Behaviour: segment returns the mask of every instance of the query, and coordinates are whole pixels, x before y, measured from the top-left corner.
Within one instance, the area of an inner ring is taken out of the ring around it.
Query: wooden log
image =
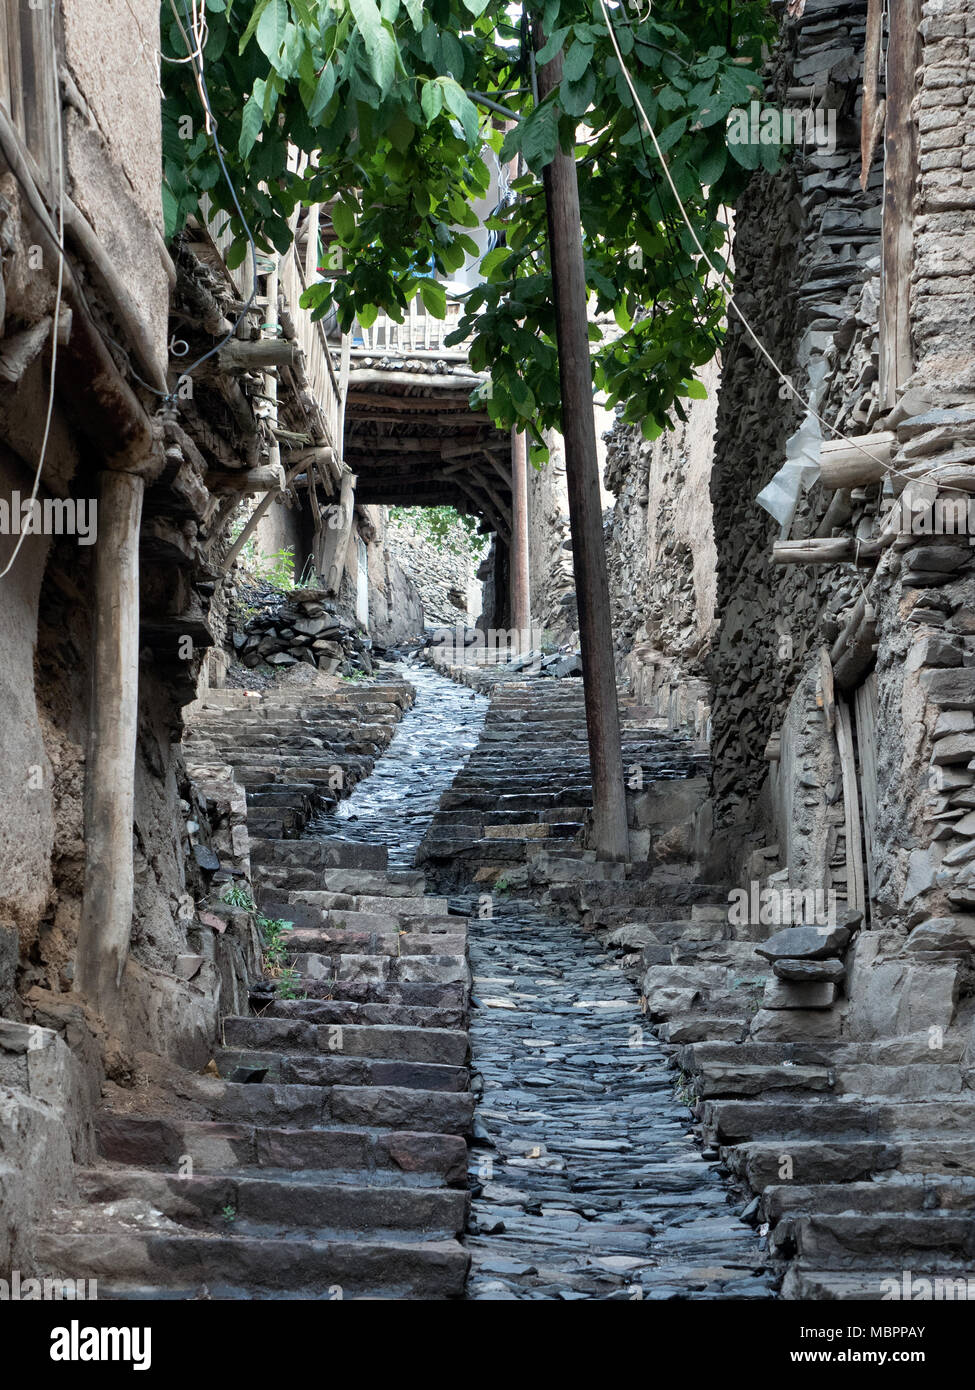
[[[336,457],[335,451],[330,446],[312,446],[314,447],[289,450],[284,460],[287,467],[298,464],[317,469],[325,487],[327,496],[335,495],[341,484],[343,471],[341,462]]]
[[[54,319],[48,316],[29,328],[3,338],[0,342],[0,380],[12,384],[18,382],[39,354],[50,335]]]
[[[347,559],[348,550],[354,526],[356,476],[349,468],[343,474],[338,507],[328,523],[322,551],[322,576],[323,586],[327,594],[338,595]]]
[[[884,536],[858,541],[850,537],[826,538],[811,538],[802,540],[777,542],[773,544],[773,562],[779,566],[806,564],[811,565],[847,563],[870,565],[894,539],[894,535]]]
[[[240,553],[279,492],[275,490],[267,493],[256,506],[237,539],[233,544],[223,563],[223,572],[227,573],[236,561]],[[285,489],[289,486],[303,468],[303,464],[296,464],[285,476]]]
[[[833,646],[830,654],[835,686],[841,690],[851,689],[859,683],[874,661],[877,636],[876,625],[876,611],[863,593],[855,605],[850,617]]]
[[[527,472],[527,441],[525,433],[514,428],[511,432],[511,450],[512,470],[508,482],[511,490],[512,502],[511,551],[509,559],[509,578],[511,625],[518,633],[531,633],[529,514],[529,498]],[[495,462],[493,453],[487,458]]]
[[[451,395],[445,392],[433,398],[400,395],[396,393],[383,393],[363,391],[350,382],[350,387],[347,408],[352,410],[377,408],[389,410],[393,405],[405,412],[416,412],[421,415],[428,411],[441,412],[451,410],[461,414],[471,411],[468,394]],[[382,374],[384,385],[396,380],[399,374],[386,373]],[[374,418],[368,414],[358,418],[363,421],[369,421]]]
[[[835,722],[835,697],[834,676],[831,655],[824,645],[819,651],[819,674],[817,703],[824,713],[828,729],[832,732]]]
[[[280,464],[268,464],[254,469],[229,472],[210,471],[207,476],[207,485],[210,491],[217,494],[235,493],[242,496],[251,493],[269,491],[283,491],[285,484],[285,474]]]
[[[278,367],[293,367],[297,361],[300,350],[296,344],[284,338],[269,338],[250,341],[232,339],[219,349],[218,358],[219,366],[224,371],[230,373],[246,372]]]
[[[827,510],[815,533],[817,538],[831,538],[833,530],[841,528],[849,521],[853,513],[853,508],[849,489],[840,489],[835,492]]]
[[[133,836],[135,763],[138,716],[139,661],[139,536],[145,480],[132,474],[113,471],[101,473],[98,538],[94,560],[94,594],[95,626],[84,807],[85,876],[76,965],[75,987],[111,1025],[118,1023],[120,984],[128,952],[134,900]]]
[[[820,478],[823,488],[829,490],[844,489],[867,485],[881,481],[889,474],[892,457],[898,446],[897,436],[892,432],[879,432],[872,435],[866,435],[850,443],[843,440],[826,442],[821,446],[820,465]]]

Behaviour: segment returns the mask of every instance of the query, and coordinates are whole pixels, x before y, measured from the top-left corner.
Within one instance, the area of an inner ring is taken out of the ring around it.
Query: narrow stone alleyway
[[[338,823],[350,838],[389,845],[391,862],[410,864],[423,838],[425,855],[435,858],[445,835],[453,854],[440,870],[464,894],[453,903],[470,912],[469,949],[473,978],[470,1038],[474,1089],[479,1098],[470,1166],[474,1200],[466,1243],[474,1260],[467,1296],[477,1299],[768,1297],[773,1283],[754,1231],[737,1218],[714,1152],[703,1158],[673,1071],[642,1016],[637,991],[614,957],[550,906],[541,906],[545,885],[519,897],[504,885],[525,870],[523,852],[551,841],[570,857],[586,802],[585,746],[579,739],[579,683],[544,681],[536,691],[550,719],[510,725],[511,708],[520,698],[499,693],[485,729],[486,699],[419,666],[408,671],[419,695],[373,775],[317,825],[328,832]],[[680,740],[629,733],[627,753],[654,773],[675,776],[694,770],[693,750]],[[480,895],[462,880],[501,853],[501,891]]]

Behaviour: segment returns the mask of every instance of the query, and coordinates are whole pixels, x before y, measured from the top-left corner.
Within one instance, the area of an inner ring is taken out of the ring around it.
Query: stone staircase
[[[402,681],[342,682],[336,678],[333,688],[300,686],[280,687],[262,695],[235,689],[213,690],[188,711],[184,743],[187,766],[195,780],[206,781],[228,766],[246,791],[249,837],[293,838],[301,834],[309,820],[334,806],[371,772],[377,758],[389,744],[402,713],[412,702],[412,688]]]
[[[492,696],[481,740],[441,801],[417,858],[438,883],[468,893],[473,970],[472,1061],[478,1098],[472,1155],[471,1298],[767,1299],[775,1273],[755,1232],[728,1203],[734,1192],[718,1171],[718,1150],[704,1148],[668,1059],[641,1017],[639,996],[614,958],[616,945],[637,947],[653,959],[670,962],[671,943],[693,937],[711,943],[722,935],[709,902],[721,889],[699,882],[692,864],[668,865],[647,858],[652,843],[688,820],[701,795],[702,751],[686,737],[669,734],[634,701],[621,701],[624,762],[631,788],[631,863],[600,863],[584,844],[592,801],[581,682],[533,678],[469,664],[447,669],[454,678]]]
[[[79,1174],[80,1202],[57,1210],[38,1242],[39,1261],[54,1276],[97,1279],[100,1298],[251,1299],[442,1299],[462,1296],[470,1258],[459,1240],[468,1210],[466,1155],[473,1108],[468,1071],[466,917],[449,911],[447,900],[426,894],[423,874],[388,870],[386,848],[335,837],[299,838],[305,819],[364,775],[387,741],[412,692],[403,683],[374,683],[324,695],[248,703],[236,693],[197,714],[188,745],[194,767],[229,765],[246,788],[255,907],[266,935],[274,923],[291,922],[268,979],[253,982],[254,1014],[223,1019],[222,1040],[204,1074],[177,1072],[148,1096],[127,1095],[98,1116],[98,1164]],[[346,773],[340,788],[333,783],[336,764]]]
[[[740,1216],[760,1231],[787,1300],[873,1300],[916,1297],[975,1298],[975,1065],[964,1030],[918,1029],[890,1037],[859,1037],[847,1012],[856,943],[870,961],[876,945],[872,931],[855,936],[849,953],[832,944],[811,954],[828,960],[781,959],[784,950],[758,952],[775,929],[731,926],[727,885],[703,882],[694,862],[669,863],[654,852],[668,833],[666,813],[656,817],[647,863],[600,865],[581,846],[589,803],[580,692],[538,678],[519,687],[509,677],[464,669],[451,675],[494,693],[482,743],[444,800],[422,851],[427,867],[449,880],[456,862],[511,915],[524,888],[620,954],[622,967],[640,987],[644,1012],[669,1054],[694,1115],[694,1131],[705,1158],[741,1193]],[[676,774],[689,746],[647,727],[640,710],[623,705],[625,765],[643,767],[651,799],[667,796],[666,773]],[[945,970],[943,951],[926,962],[930,971]],[[940,1280],[945,1293],[925,1292]]]
[[[495,668],[447,667],[450,674],[492,695],[482,736],[465,767],[444,796],[418,857],[436,873],[458,883],[502,884],[508,889],[580,878],[602,881],[623,879],[624,865],[599,864],[581,844],[593,802],[581,681],[512,677]],[[694,777],[704,769],[701,751],[684,737],[668,735],[643,707],[624,699],[620,707],[624,765],[631,786]],[[634,824],[630,846],[639,854],[641,839],[649,846],[650,832]]]

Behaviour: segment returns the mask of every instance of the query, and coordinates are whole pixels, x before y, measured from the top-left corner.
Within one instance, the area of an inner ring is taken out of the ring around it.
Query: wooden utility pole
[[[624,860],[628,857],[628,832],[610,601],[603,531],[590,361],[587,301],[575,156],[558,151],[543,173],[544,177],[555,310],[567,481],[594,807],[593,846],[601,859]],[[563,59],[559,56],[538,69],[538,94],[540,102],[561,83]],[[535,51],[546,42],[540,21],[535,21]]]
[[[510,562],[510,625],[518,634],[519,645],[527,652],[531,645],[530,579],[529,562],[527,448],[526,435],[514,428],[511,434],[511,476],[512,516]]]

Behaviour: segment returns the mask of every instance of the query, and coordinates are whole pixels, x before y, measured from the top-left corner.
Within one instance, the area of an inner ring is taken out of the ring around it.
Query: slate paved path
[[[496,899],[493,919],[470,919],[470,948],[474,981],[471,1039],[476,1088],[481,1087],[470,1167],[476,1184],[468,1244],[474,1259],[467,1295],[472,1299],[683,1298],[752,1298],[770,1296],[770,1281],[755,1231],[736,1217],[716,1162],[703,1158],[691,1130],[692,1114],[675,1096],[676,1075],[640,1015],[636,990],[613,959],[581,930],[530,904]]]

